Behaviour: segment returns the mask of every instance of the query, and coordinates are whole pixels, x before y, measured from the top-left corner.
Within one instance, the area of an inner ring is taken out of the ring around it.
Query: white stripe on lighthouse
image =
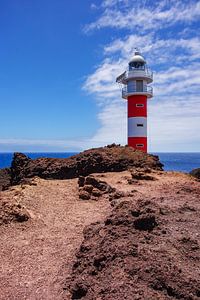
[[[129,117],[128,120],[128,137],[147,137],[147,118],[145,117]]]

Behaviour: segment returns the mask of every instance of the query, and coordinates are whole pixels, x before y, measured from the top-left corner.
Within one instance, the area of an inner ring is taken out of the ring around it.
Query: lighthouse
[[[122,98],[127,99],[128,131],[128,146],[129,146],[147,153],[147,100],[153,97],[153,89],[149,84],[153,82],[153,74],[148,67],[144,58],[140,52],[136,48],[134,55],[128,64],[128,68],[126,71],[116,78],[116,82],[117,82],[123,85],[122,90]]]

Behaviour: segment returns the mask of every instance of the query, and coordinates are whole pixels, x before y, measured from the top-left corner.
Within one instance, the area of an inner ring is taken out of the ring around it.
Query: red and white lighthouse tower
[[[123,73],[117,77],[116,81],[121,84],[123,84],[122,93],[122,98],[127,99],[128,109],[128,145],[134,148],[142,151],[147,152],[147,99],[153,97],[153,90],[151,86],[148,86],[148,84],[153,82],[153,74],[147,66],[144,58],[138,50],[136,50],[133,56],[128,65],[128,70]]]

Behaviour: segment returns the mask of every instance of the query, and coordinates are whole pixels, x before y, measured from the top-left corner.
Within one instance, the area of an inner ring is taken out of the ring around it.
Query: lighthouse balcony
[[[122,90],[122,98],[126,99],[130,96],[135,95],[144,95],[148,97],[146,98],[152,98],[153,96],[153,88],[150,86],[145,86],[141,89],[138,90],[136,87],[130,87],[132,88],[125,86]]]
[[[123,73],[119,76],[117,77],[116,81],[119,83],[126,84],[129,80],[133,79],[142,80],[146,80],[146,81],[148,84],[153,82],[153,73],[150,69],[144,68],[133,68],[130,70],[128,70]]]

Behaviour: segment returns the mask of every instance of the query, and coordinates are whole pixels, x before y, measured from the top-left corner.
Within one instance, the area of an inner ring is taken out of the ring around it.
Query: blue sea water
[[[200,153],[152,153],[159,156],[160,160],[164,165],[164,168],[166,171],[171,170],[176,171],[189,172],[193,169],[198,168],[200,168]],[[31,158],[34,159],[40,157],[61,158],[66,158],[76,154],[75,152],[71,153],[67,152],[69,153],[24,153],[27,155]],[[0,168],[10,167],[13,155],[13,153],[0,153]]]
[[[200,168],[200,153],[151,153],[159,156],[160,160],[164,165],[164,170],[169,171],[176,171],[185,172],[187,173],[196,168]]]

